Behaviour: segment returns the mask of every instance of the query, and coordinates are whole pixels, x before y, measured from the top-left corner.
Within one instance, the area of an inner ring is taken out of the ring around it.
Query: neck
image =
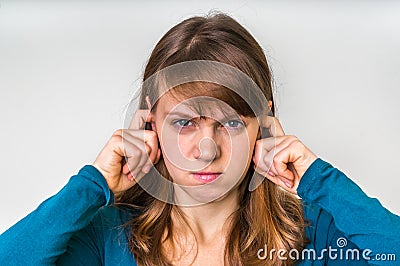
[[[219,199],[202,205],[190,207],[177,207],[184,215],[197,240],[198,244],[201,245],[214,242],[220,240],[224,241],[228,232],[228,220],[233,212],[236,211],[239,205],[238,200],[238,190],[236,189]],[[179,232],[187,232],[187,225],[180,222],[175,222],[178,220],[175,213],[172,218]]]

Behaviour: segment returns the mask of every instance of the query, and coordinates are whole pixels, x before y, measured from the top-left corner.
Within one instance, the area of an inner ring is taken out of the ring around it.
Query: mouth
[[[192,174],[194,178],[202,183],[210,183],[214,181],[219,178],[222,174],[221,172],[199,172],[195,173],[192,173]]]

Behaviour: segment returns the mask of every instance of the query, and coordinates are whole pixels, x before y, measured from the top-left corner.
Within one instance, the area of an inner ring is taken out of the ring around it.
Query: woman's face
[[[186,205],[196,205],[217,200],[235,190],[245,176],[251,161],[259,127],[257,118],[239,116],[231,107],[220,101],[224,106],[225,116],[220,107],[210,102],[210,98],[194,98],[179,102],[168,94],[164,94],[158,101],[157,108],[153,116],[153,127],[157,132],[164,161],[175,185],[175,190],[179,203]],[[201,116],[189,107],[200,101],[208,102]]]

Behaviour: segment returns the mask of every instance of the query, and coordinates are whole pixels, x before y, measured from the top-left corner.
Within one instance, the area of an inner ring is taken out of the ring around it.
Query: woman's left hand
[[[311,164],[317,159],[317,156],[308,149],[297,137],[289,135],[285,135],[281,125],[276,117],[266,116],[261,119],[262,124],[261,127],[269,130],[271,137],[256,140],[254,155],[253,159],[256,171],[284,189],[294,194],[297,194],[297,188],[302,177]]]

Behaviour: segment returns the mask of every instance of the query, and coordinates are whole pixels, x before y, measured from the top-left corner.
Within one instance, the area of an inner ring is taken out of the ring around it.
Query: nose
[[[208,129],[199,130],[201,131],[200,136],[200,140],[194,152],[194,157],[197,159],[204,161],[211,161],[218,157],[220,152],[216,142],[216,138],[214,129],[211,127],[206,128]]]
[[[199,147],[200,153],[198,157],[198,159],[200,159],[204,161],[212,161],[216,156],[216,145],[213,139],[207,138],[209,137],[205,137],[203,138],[202,138],[199,144]]]

